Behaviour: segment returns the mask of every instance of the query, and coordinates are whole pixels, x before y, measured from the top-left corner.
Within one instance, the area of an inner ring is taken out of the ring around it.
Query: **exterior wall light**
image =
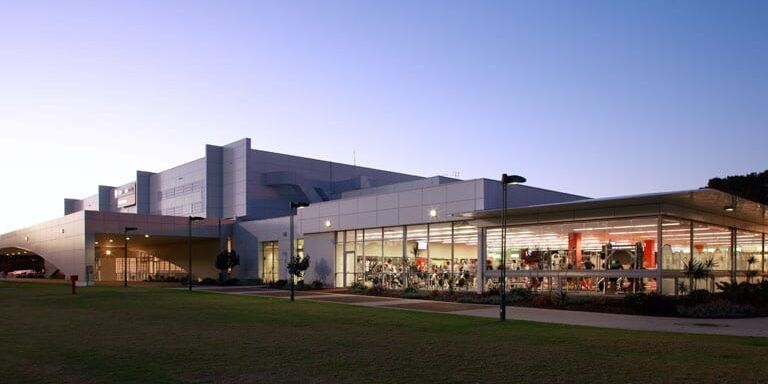
[[[324,222],[324,226],[327,228],[330,228],[332,225],[332,223],[330,219],[326,219]]]
[[[61,234],[64,234],[65,232],[64,228],[61,228],[60,231]]]
[[[111,255],[111,250],[107,249],[109,250],[106,250],[105,254],[107,255]]]
[[[112,243],[115,241],[113,239],[109,239],[109,242]]]
[[[29,241],[29,237],[27,236],[25,236],[24,240],[27,241]]]
[[[145,238],[149,238],[151,236],[149,234],[145,234],[144,236]]]
[[[735,207],[731,205],[724,207],[724,211],[729,212],[733,212],[735,209]]]
[[[429,212],[429,216],[432,218],[436,218],[438,215],[438,211],[435,209],[431,209]]]

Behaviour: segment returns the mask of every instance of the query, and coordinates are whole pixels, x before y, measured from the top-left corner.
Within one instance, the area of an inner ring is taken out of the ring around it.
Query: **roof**
[[[642,206],[674,206],[711,215],[715,215],[747,222],[761,226],[768,226],[768,218],[765,205],[745,199],[717,190],[706,188],[701,189],[605,198],[579,200],[575,201],[513,208],[507,210],[507,217],[531,216],[546,216],[554,213],[591,211],[595,212],[628,211],[624,208]],[[478,219],[493,219],[501,217],[501,209],[478,211],[457,214],[460,216]],[[734,208],[727,212],[725,208]],[[558,215],[564,217],[569,215]]]

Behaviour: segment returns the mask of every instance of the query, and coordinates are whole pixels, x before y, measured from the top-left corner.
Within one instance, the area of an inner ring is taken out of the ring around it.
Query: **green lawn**
[[[489,319],[298,301],[205,293],[157,288],[96,287],[81,290],[73,297],[63,285],[0,282],[0,383],[90,383],[252,382],[339,383],[419,382],[440,384],[457,382],[508,383],[596,383],[685,382],[768,382],[768,339],[639,332],[553,325],[518,321],[503,323]]]

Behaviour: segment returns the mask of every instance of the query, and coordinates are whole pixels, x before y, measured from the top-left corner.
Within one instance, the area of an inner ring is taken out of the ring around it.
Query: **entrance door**
[[[278,246],[278,241],[262,242],[262,251],[261,276],[264,282],[275,282],[278,278],[279,267]]]
[[[346,287],[350,286],[355,280],[355,251],[347,251],[344,255],[344,286]]]

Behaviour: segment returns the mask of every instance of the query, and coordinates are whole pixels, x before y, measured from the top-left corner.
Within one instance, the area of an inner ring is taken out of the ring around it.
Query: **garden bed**
[[[670,296],[640,293],[613,296],[560,293],[556,291],[534,292],[521,288],[514,288],[509,291],[506,298],[507,305],[529,307],[619,314],[699,318],[735,318],[768,316],[768,280],[758,284],[724,284],[718,285],[722,292],[714,293],[698,290],[684,296]],[[418,290],[413,288],[404,290],[391,290],[380,287],[370,287],[354,286],[343,293],[396,298],[431,300],[464,303],[498,305],[500,300],[498,292],[490,292],[481,294],[465,291],[431,290]]]

